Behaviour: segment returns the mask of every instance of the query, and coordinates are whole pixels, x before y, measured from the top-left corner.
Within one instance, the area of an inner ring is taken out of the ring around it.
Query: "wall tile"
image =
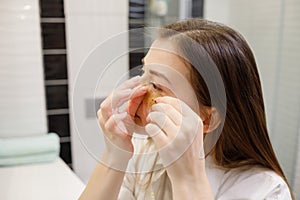
[[[48,80],[63,79],[67,79],[67,64],[66,55],[44,55],[44,65],[45,79]]]
[[[70,135],[69,118],[69,114],[65,114],[61,115],[52,115],[48,116],[48,126],[49,132],[53,132],[57,133],[60,137],[69,137]]]
[[[129,61],[130,77],[132,77],[137,75],[141,75],[142,73],[141,69],[142,67],[141,59],[146,55],[142,52],[130,52],[129,57]]]
[[[47,109],[59,109],[68,108],[68,86],[66,85],[61,85],[57,86],[46,86],[47,107]]]
[[[64,13],[63,0],[40,0],[41,17],[64,17]]]
[[[67,142],[59,144],[61,145],[60,148],[60,156],[67,164],[72,163],[71,152],[71,146],[70,142]]]
[[[64,49],[66,48],[65,35],[65,24],[63,23],[42,23],[42,27],[43,45],[43,49]]]

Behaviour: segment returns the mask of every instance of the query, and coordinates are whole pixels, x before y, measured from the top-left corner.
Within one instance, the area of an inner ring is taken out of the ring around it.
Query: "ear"
[[[203,129],[204,133],[209,133],[213,131],[219,126],[221,122],[221,118],[219,113],[217,109],[214,107],[210,107],[205,109],[206,111],[202,119],[203,121]]]

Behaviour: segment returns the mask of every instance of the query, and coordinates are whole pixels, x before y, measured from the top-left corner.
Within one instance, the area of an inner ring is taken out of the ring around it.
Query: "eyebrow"
[[[149,73],[158,77],[160,77],[167,81],[167,82],[171,84],[170,80],[163,74],[156,71],[150,70],[149,69]]]
[[[167,82],[171,84],[170,80],[163,74],[159,72],[149,69],[149,73],[152,75],[154,75],[158,77],[160,77],[167,81]],[[141,61],[144,66],[145,63],[144,58],[142,58]]]

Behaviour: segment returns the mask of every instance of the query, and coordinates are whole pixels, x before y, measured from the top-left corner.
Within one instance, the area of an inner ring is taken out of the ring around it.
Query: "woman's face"
[[[147,123],[146,119],[151,109],[151,104],[149,105],[149,98],[159,96],[171,96],[180,99],[188,105],[197,113],[199,113],[199,104],[193,89],[192,88],[189,80],[190,74],[190,67],[180,56],[176,51],[174,47],[169,42],[161,40],[156,40],[152,45],[146,56],[144,57],[143,61],[143,67],[142,84],[149,87],[148,93],[154,93],[154,95],[146,94],[141,100],[134,119],[136,124],[140,126],[144,127]]]

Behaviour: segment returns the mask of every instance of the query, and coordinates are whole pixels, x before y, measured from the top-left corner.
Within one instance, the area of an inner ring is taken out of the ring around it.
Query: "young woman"
[[[107,142],[106,150],[80,199],[127,199],[206,199],[278,199],[285,200],[293,199],[287,181],[275,155],[268,135],[263,98],[260,80],[254,57],[248,45],[242,36],[229,27],[202,19],[192,19],[168,25],[154,42],[144,59],[144,73],[142,77],[136,77],[127,81],[121,85],[102,103],[98,112],[99,121]],[[147,135],[147,139],[132,138],[133,131],[139,130]],[[210,141],[210,147],[206,148],[206,139],[214,135],[218,137],[216,143]],[[129,100],[128,108],[126,112],[117,111],[119,107]],[[222,86],[217,82],[218,76],[213,73],[213,66],[217,69],[222,81]],[[186,42],[191,38],[195,43]],[[143,154],[149,157],[141,158]]]

